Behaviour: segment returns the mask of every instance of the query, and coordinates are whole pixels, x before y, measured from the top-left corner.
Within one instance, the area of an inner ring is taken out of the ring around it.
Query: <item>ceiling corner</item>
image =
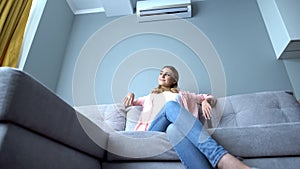
[[[100,12],[104,12],[104,9],[102,4],[102,0],[70,0],[66,0],[67,3],[72,11],[75,15],[80,14],[96,13]]]
[[[74,14],[75,14],[76,10],[76,8],[73,2],[73,0],[66,0],[67,3]]]

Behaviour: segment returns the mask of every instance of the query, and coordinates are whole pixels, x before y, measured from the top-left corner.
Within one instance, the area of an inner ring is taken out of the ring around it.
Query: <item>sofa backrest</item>
[[[213,110],[213,115],[211,120],[207,121],[201,117],[200,119],[207,128],[241,127],[257,125],[274,124],[279,123],[300,122],[300,105],[291,92],[281,91],[267,91],[265,92],[261,92],[228,96],[217,99],[217,103]],[[107,131],[133,131],[142,110],[142,106],[134,106],[126,108],[120,104],[105,104],[101,105],[95,105],[76,107],[74,108],[95,123]],[[201,113],[201,106],[199,109],[199,113]]]
[[[254,125],[271,124],[279,123],[300,122],[300,104],[296,99],[291,92],[281,91],[269,91],[265,92],[261,92],[229,96],[217,99],[217,103],[213,110],[213,117],[211,121],[211,128],[222,127],[242,127]]]

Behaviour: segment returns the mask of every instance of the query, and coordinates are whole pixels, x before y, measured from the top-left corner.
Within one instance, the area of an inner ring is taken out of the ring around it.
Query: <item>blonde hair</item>
[[[164,66],[161,70],[165,68],[167,68],[171,70],[171,77],[177,82],[171,86],[170,89],[166,89],[161,87],[161,85],[158,85],[158,87],[153,89],[151,93],[153,93],[157,94],[161,93],[165,91],[169,91],[173,93],[178,93],[179,91],[178,86],[179,74],[175,67],[171,66]]]

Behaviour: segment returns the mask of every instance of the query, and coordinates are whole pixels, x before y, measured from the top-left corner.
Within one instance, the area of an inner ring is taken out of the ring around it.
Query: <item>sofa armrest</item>
[[[89,120],[80,114],[76,113],[74,109],[57,96],[44,86],[27,74],[17,69],[7,68],[2,67],[0,70],[0,122],[6,122],[13,123],[27,129],[54,140],[63,144],[97,157],[104,158],[105,148],[107,146],[108,134],[95,125]]]

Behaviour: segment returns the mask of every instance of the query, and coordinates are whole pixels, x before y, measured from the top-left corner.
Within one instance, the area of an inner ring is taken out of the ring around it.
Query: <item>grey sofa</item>
[[[19,70],[8,68],[0,68],[0,169],[51,169],[55,168],[66,169],[113,169],[117,168],[124,169],[149,169],[184,168],[168,141],[165,133],[159,132],[136,132],[132,131],[142,107],[133,107],[125,108],[119,104],[92,105],[77,107],[72,107],[65,102],[29,75]],[[300,168],[300,105],[290,92],[280,91],[267,91],[262,92],[230,96],[218,99],[212,120],[208,121],[200,119],[215,139],[228,150],[249,165],[263,169],[289,169]]]

